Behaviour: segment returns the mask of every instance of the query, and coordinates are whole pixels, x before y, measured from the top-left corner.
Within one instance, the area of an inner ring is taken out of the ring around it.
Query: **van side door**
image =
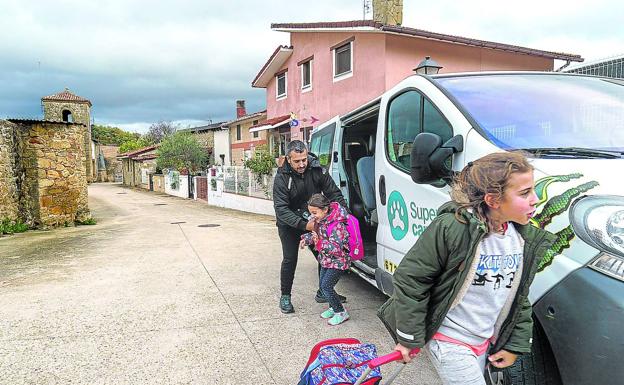
[[[339,117],[335,117],[316,128],[311,135],[310,151],[318,157],[321,165],[327,169],[335,183],[340,189],[344,197],[348,201],[348,188],[346,182],[346,178],[343,164],[339,161],[342,157],[340,144],[342,139],[342,131]]]

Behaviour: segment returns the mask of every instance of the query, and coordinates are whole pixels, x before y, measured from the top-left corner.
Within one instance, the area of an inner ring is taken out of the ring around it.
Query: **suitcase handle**
[[[400,351],[395,351],[390,354],[378,357],[369,361],[368,366],[372,369],[394,361],[402,360],[403,357]],[[420,348],[414,348],[409,353],[410,357],[416,356],[420,352]]]
[[[381,356],[369,361],[368,366],[357,380],[354,385],[361,385],[368,376],[373,369],[375,368],[391,362],[396,361],[402,360],[403,357],[400,351],[395,351],[387,355]],[[385,384],[390,385],[403,369],[404,365],[401,365],[390,377]],[[416,355],[420,352],[420,348],[415,348],[410,351],[410,358]]]

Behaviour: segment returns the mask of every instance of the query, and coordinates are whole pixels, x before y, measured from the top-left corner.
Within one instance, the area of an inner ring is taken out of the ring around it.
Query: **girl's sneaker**
[[[335,326],[340,324],[348,320],[349,319],[349,315],[346,310],[345,311],[336,313],[329,319],[328,324],[332,326]]]
[[[333,317],[335,313],[333,309],[330,307],[322,313],[321,314],[321,318],[325,319],[329,319]]]

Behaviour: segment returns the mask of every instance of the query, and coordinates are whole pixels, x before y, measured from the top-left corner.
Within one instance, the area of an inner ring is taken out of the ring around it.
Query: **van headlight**
[[[585,242],[602,252],[589,263],[589,267],[620,280],[624,281],[624,197],[619,196],[595,195],[579,199],[573,204],[570,210],[570,219],[574,232]]]

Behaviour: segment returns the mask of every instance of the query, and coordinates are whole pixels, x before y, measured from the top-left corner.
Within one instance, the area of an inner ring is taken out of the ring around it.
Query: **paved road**
[[[329,327],[318,317],[323,307],[312,300],[317,283],[315,262],[308,251],[301,255],[293,292],[296,314],[284,315],[278,310],[280,246],[273,220],[269,217],[213,208],[203,203],[152,193],[127,189],[115,184],[94,184],[89,187],[90,206],[98,225],[26,233],[0,239],[0,384],[264,384],[295,385],[311,348],[319,340],[338,337],[353,337],[376,344],[382,353],[391,351],[392,342],[374,313],[386,298],[356,276],[347,276],[338,284],[338,291],[348,296],[351,320],[337,327]],[[408,366],[396,384],[440,384],[424,355]],[[207,224],[218,227],[198,227]]]

